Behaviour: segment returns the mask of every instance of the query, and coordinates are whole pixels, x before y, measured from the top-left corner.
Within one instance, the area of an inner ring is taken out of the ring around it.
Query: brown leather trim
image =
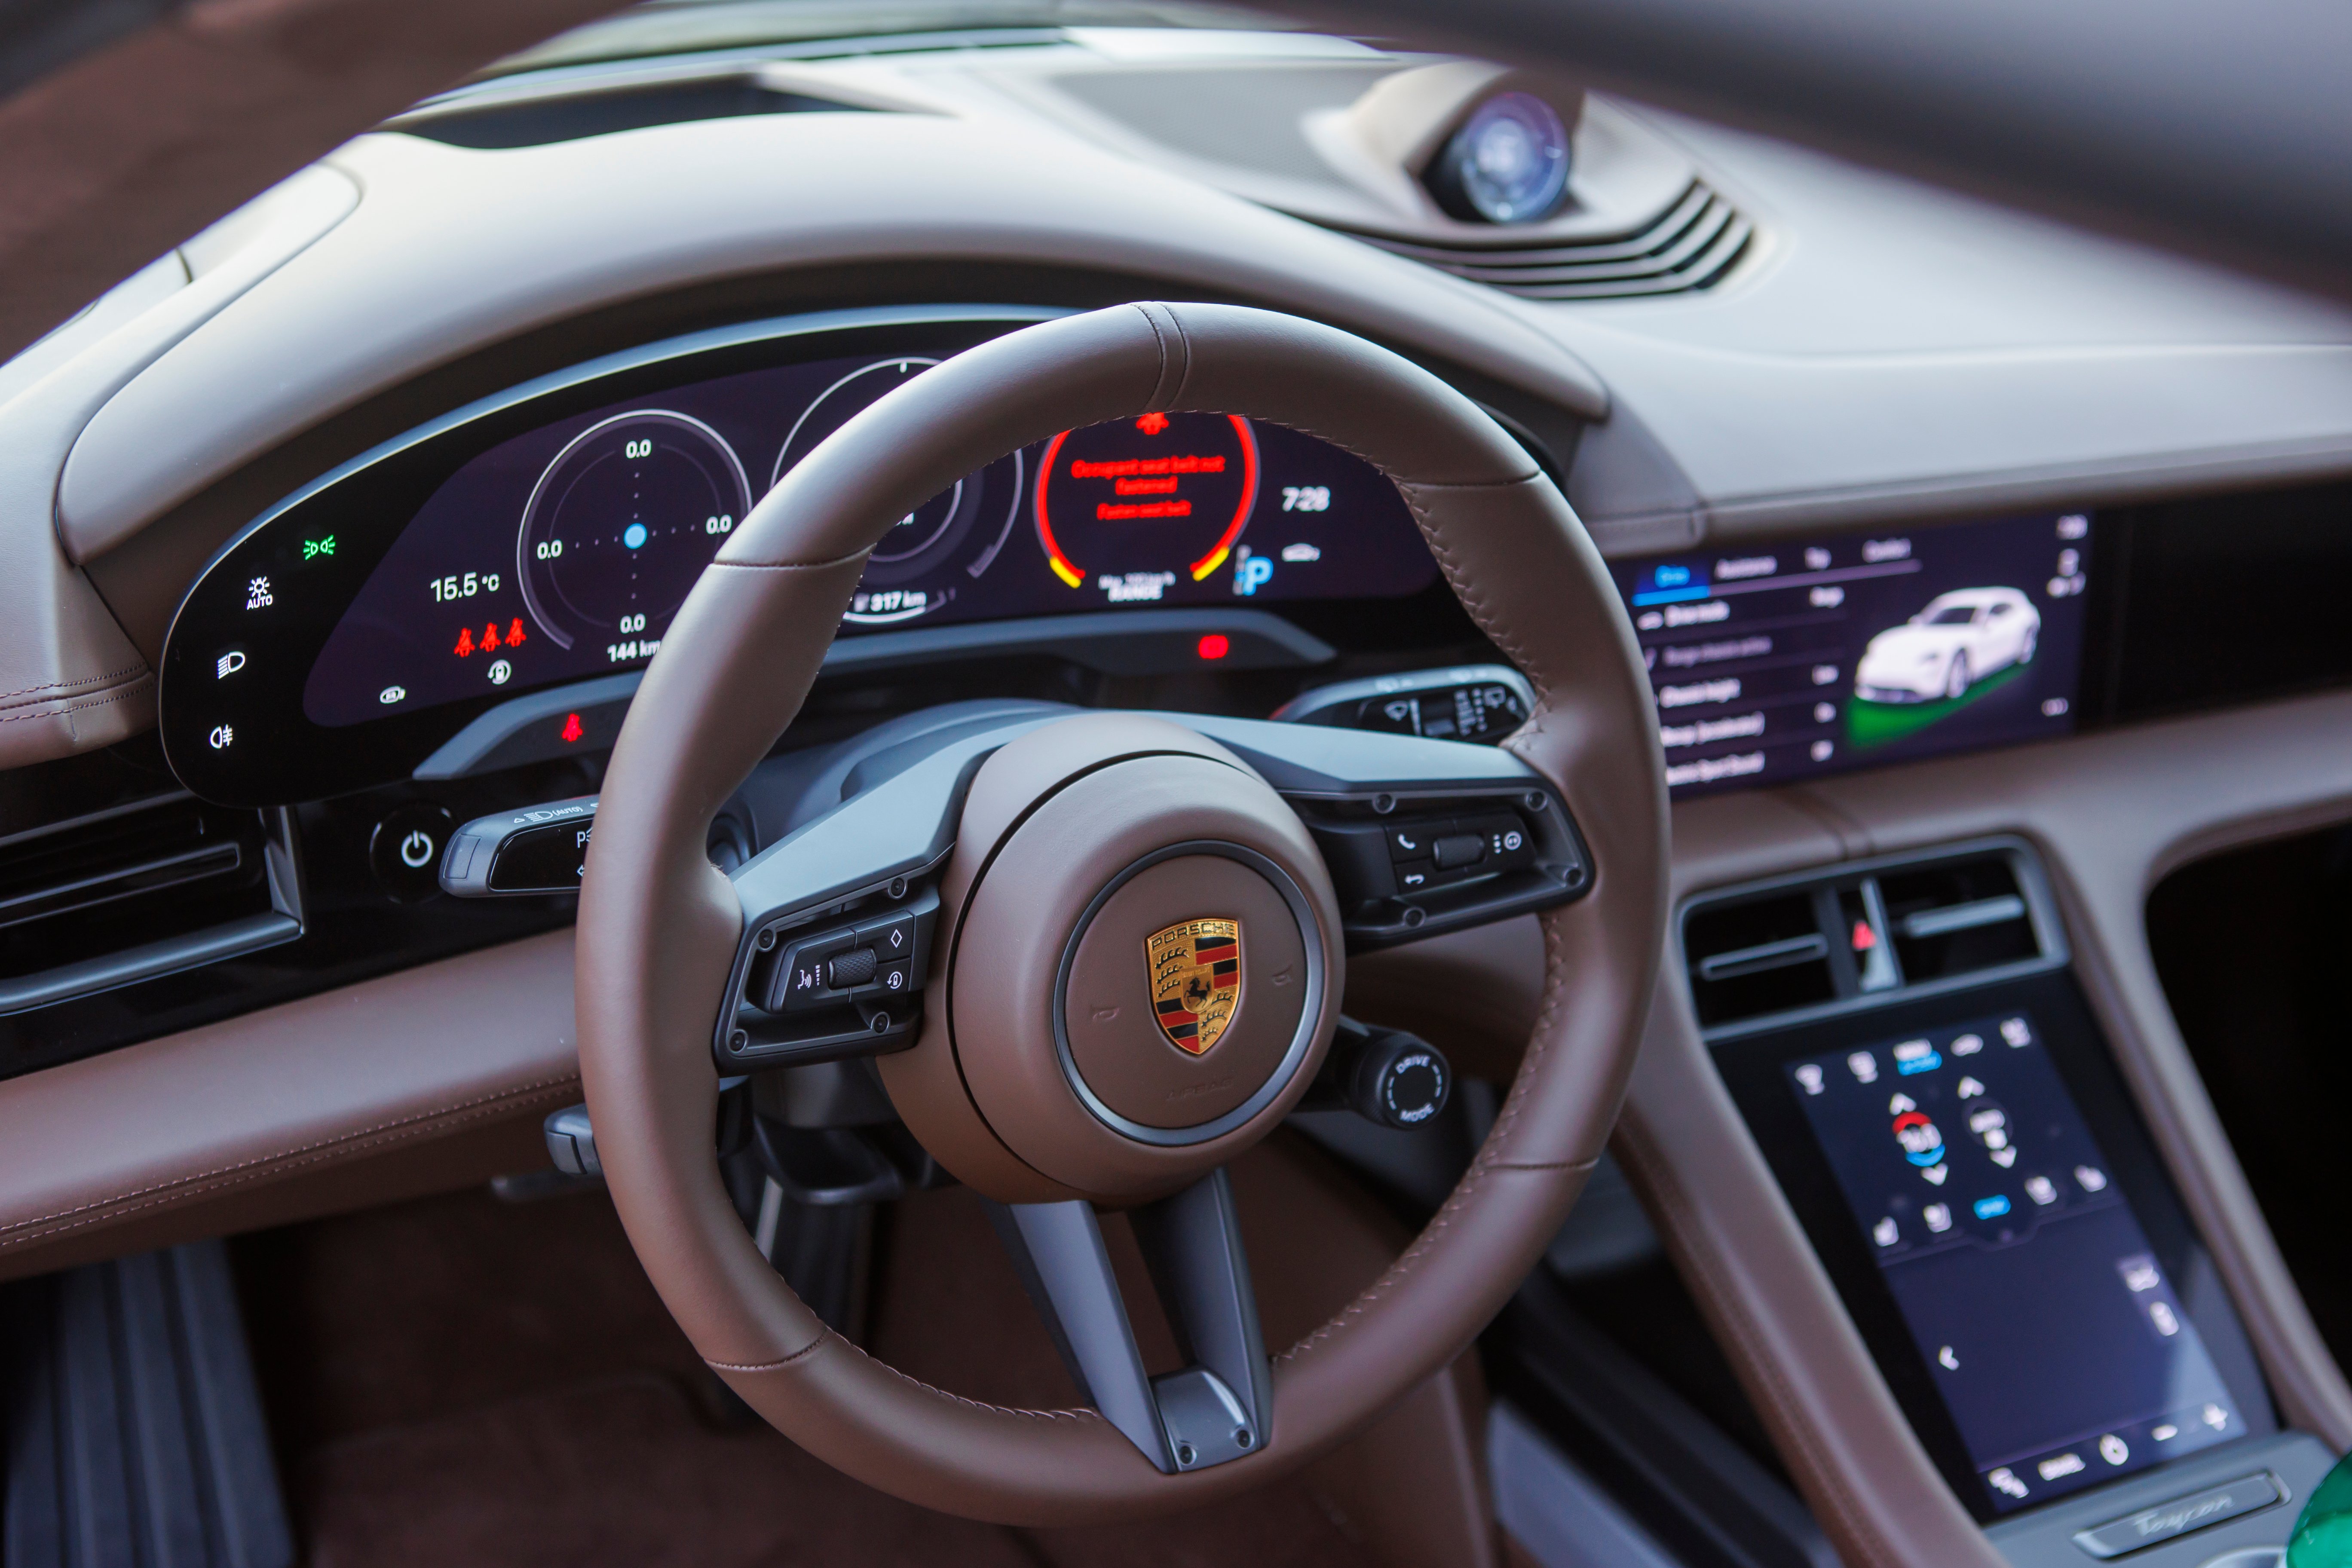
[[[319,1181],[321,1173],[551,1110],[578,1097],[577,1074],[568,1007],[572,966],[570,933],[553,933],[388,976],[0,1084],[0,1276],[39,1270],[68,1248],[81,1256],[103,1256],[117,1234],[152,1234],[160,1218],[184,1211],[193,1235],[267,1205],[257,1194]]]
[[[1456,392],[1404,361],[1330,329],[1262,311],[1196,304],[1118,308],[1028,328],[951,359],[858,415],[755,507],[693,594],[644,682],[608,771],[579,922],[583,1070],[616,1206],[650,1275],[699,1352],[715,1363],[763,1370],[726,1374],[782,1432],[863,1480],[933,1507],[1003,1521],[1075,1522],[1188,1506],[1261,1482],[1329,1448],[1458,1356],[1502,1303],[1558,1226],[1612,1122],[1654,982],[1665,908],[1665,802],[1648,686],[1629,625],[1597,553],[1564,501],[1518,446]],[[1241,414],[1307,430],[1366,457],[1396,479],[1458,594],[1535,683],[1537,711],[1511,745],[1564,792],[1599,861],[1591,892],[1546,919],[1546,1006],[1495,1130],[1459,1188],[1413,1247],[1336,1319],[1277,1361],[1271,1442],[1252,1458],[1190,1475],[1162,1476],[1099,1417],[978,1407],[888,1372],[824,1331],[758,1256],[720,1188],[709,1150],[715,1078],[708,1043],[741,917],[701,849],[710,814],[777,737],[802,699],[872,543],[892,521],[966,471],[1057,430],[1162,407]]]

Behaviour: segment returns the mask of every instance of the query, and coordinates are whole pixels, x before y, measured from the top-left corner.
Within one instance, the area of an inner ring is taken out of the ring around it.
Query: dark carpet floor
[[[1029,1531],[971,1524],[898,1501],[842,1477],[743,1413],[694,1355],[650,1289],[601,1194],[511,1206],[469,1193],[257,1234],[233,1244],[247,1314],[298,1535],[314,1568],[445,1563],[593,1565],[971,1564],[977,1568],[1226,1568],[1263,1563],[1360,1568],[1365,1558],[1338,1513],[1301,1484],[1280,1485],[1214,1510],[1134,1526]],[[873,1348],[973,1397],[1068,1400],[1068,1382],[970,1195],[953,1191],[908,1199],[881,1239]]]

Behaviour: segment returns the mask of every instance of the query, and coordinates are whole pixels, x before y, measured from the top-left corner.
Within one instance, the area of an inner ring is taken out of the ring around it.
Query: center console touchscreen
[[[2017,1012],[1967,1020],[1859,1048],[1825,1052],[1786,1065],[1788,1086],[1803,1110],[1912,1341],[1997,1509],[2007,1509],[2245,1434],[2245,1423],[2144,1229],[2117,1187],[2106,1157],[2050,1060],[2032,1016]]]
[[[1968,1000],[1889,1008],[1717,1047],[1726,1077],[1895,1393],[1957,1492],[1982,1520],[2008,1515],[2203,1448],[2274,1429],[2267,1398],[2242,1330],[2137,1121],[2070,980],[2062,974],[1983,991]]]

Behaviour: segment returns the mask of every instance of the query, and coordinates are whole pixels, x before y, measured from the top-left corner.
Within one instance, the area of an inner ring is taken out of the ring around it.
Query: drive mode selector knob
[[[1386,1126],[1402,1129],[1423,1125],[1443,1110],[1450,1097],[1451,1069],[1444,1055],[1412,1035],[1382,1031],[1366,1043],[1351,1072],[1349,1099],[1360,1112]]]

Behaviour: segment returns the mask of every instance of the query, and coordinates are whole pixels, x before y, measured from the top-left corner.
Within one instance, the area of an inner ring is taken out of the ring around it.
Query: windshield
[[[1953,605],[1932,610],[1925,617],[1924,624],[1933,626],[1967,625],[1974,618],[1975,607],[1965,605]]]
[[[899,47],[952,47],[976,34],[990,34],[989,43],[1045,40],[1005,38],[1003,34],[1046,34],[1057,39],[1061,29],[1079,27],[1139,27],[1278,32],[1295,30],[1297,25],[1237,7],[1136,0],[647,0],[614,16],[585,26],[485,68],[482,77],[660,56],[738,52],[801,56],[838,53],[838,44],[852,40],[899,40]]]

